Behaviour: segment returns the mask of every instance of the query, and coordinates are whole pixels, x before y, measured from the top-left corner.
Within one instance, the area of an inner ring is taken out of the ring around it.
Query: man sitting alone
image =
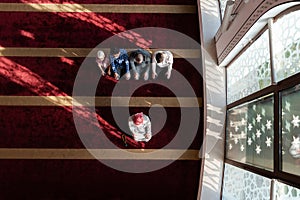
[[[143,141],[147,142],[151,139],[152,135],[151,130],[151,123],[149,117],[141,112],[139,113],[137,113],[129,117],[128,121],[130,132],[131,130],[131,135],[135,141]]]

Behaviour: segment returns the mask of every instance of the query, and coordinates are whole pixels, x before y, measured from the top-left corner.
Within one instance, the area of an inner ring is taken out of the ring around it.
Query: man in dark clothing
[[[151,55],[149,51],[142,49],[137,49],[139,50],[131,51],[129,59],[131,68],[132,68],[133,75],[135,80],[140,80],[138,79],[142,76],[144,80],[148,80],[151,61]]]
[[[130,69],[127,51],[125,49],[113,48],[110,53],[110,61],[113,73],[116,80],[120,80],[118,79],[125,74],[126,81],[130,79]]]

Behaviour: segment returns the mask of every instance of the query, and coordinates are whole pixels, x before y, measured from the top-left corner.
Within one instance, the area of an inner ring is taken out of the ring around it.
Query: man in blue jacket
[[[112,48],[110,54],[110,61],[113,73],[116,80],[119,80],[121,76],[125,75],[126,80],[128,80],[130,79],[130,75],[129,60],[127,52],[125,49],[116,48]]]

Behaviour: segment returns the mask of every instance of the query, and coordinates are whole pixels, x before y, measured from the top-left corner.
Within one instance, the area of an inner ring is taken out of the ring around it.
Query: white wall
[[[223,170],[224,146],[224,128],[226,107],[225,88],[225,73],[224,68],[218,66],[217,64],[216,51],[214,37],[220,25],[220,19],[219,4],[217,0],[198,0],[198,4],[200,8],[199,14],[200,18],[202,53],[204,74],[205,88],[204,106],[205,110],[205,126],[204,131],[206,131],[203,147],[204,153],[204,162],[202,168],[203,178],[200,183],[198,199],[211,200],[220,199],[221,186]]]

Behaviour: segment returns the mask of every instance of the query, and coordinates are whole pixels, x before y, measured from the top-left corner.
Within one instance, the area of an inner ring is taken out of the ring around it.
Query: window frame
[[[273,80],[270,86],[265,88],[233,102],[227,105],[227,81],[228,77],[227,70],[228,66],[229,66],[252,45],[252,42],[245,45],[245,46],[226,67],[225,73],[226,93],[226,119],[228,119],[227,113],[228,110],[240,105],[250,102],[267,95],[272,94],[274,95],[274,124],[273,129],[274,129],[273,166],[273,171],[271,171],[251,165],[244,163],[242,163],[226,158],[227,145],[224,145],[224,167],[226,163],[240,168],[266,177],[272,179],[277,179],[281,182],[292,186],[300,189],[299,180],[300,180],[300,176],[282,171],[281,138],[282,138],[281,131],[281,92],[285,90],[293,87],[300,84],[300,72],[275,83]],[[272,40],[270,32],[271,28],[269,24],[263,27],[253,39],[255,42],[265,31],[269,31],[270,47],[270,61],[272,58]],[[275,23],[279,18],[294,11],[300,11],[300,6],[297,5],[283,11],[273,18],[270,19]],[[271,62],[271,76],[275,77],[274,76],[274,67],[272,61]],[[224,170],[223,173],[224,176]]]

